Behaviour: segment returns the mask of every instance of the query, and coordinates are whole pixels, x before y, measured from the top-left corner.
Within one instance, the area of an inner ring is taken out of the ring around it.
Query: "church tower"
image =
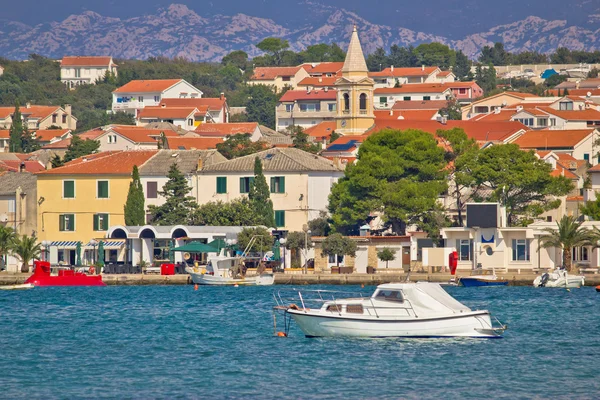
[[[365,59],[358,36],[357,27],[354,26],[345,61],[342,70],[342,77],[335,82],[335,86],[337,90],[337,103],[336,132],[343,135],[360,135],[373,126],[374,122],[373,104],[374,86],[374,81],[368,77],[368,70]]]

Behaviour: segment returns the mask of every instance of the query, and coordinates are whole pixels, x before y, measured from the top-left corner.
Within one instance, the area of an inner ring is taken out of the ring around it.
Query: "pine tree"
[[[24,132],[22,116],[19,107],[19,103],[17,100],[15,103],[15,110],[12,117],[12,124],[9,131],[9,152],[19,153],[23,151],[22,146],[22,137]]]
[[[128,226],[142,226],[145,222],[145,218],[144,195],[139,173],[137,166],[133,166],[132,179],[130,184],[126,202],[124,206],[124,212],[125,224]]]
[[[148,208],[151,215],[152,223],[156,225],[175,225],[180,224],[185,225],[189,225],[193,219],[197,206],[195,199],[188,195],[192,190],[184,176],[178,168],[176,163],[173,163],[170,168],[168,174],[169,179],[158,194],[162,196],[165,200],[163,204],[159,206],[150,205]]]
[[[25,125],[21,139],[21,147],[23,153],[30,153],[40,149],[41,147],[40,141],[38,137],[33,137]]]
[[[254,210],[255,210],[256,214],[260,216],[262,221],[262,225],[269,227],[275,227],[273,204],[270,198],[270,190],[263,172],[262,164],[259,158],[255,156],[254,173],[254,179],[250,186],[249,194],[248,196]]]

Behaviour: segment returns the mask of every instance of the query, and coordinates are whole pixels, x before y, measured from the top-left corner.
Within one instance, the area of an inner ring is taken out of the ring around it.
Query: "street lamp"
[[[96,260],[96,247],[98,243],[95,239],[91,239],[89,243],[89,244],[93,246],[92,264],[95,264]]]
[[[280,238],[279,241],[280,246],[284,247],[283,248],[283,269],[285,269],[286,251],[285,253],[286,248],[285,245],[287,241],[285,238]]]
[[[49,248],[51,244],[51,242],[47,240],[45,240],[41,242],[44,257],[44,261],[48,261],[49,255]]]
[[[304,245],[305,251],[305,259],[304,270],[304,274],[308,274],[308,237],[310,236],[311,232],[311,231],[308,227],[308,225],[304,224],[303,226],[303,230],[305,234],[305,241]]]

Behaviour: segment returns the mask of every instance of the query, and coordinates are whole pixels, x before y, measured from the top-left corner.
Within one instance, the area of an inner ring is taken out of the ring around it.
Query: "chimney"
[[[393,111],[394,110],[390,109],[389,114],[391,116],[393,116]]]
[[[392,64],[390,68],[392,73],[394,72],[394,67]]]
[[[425,71],[425,66],[423,63],[422,67],[422,71]]]
[[[580,80],[578,80],[575,82],[576,88],[577,89],[581,88],[580,87]]]
[[[221,92],[220,95],[220,100],[225,100],[225,97],[224,92]]]
[[[30,109],[31,107],[31,103],[30,102],[26,102],[26,109]]]
[[[65,104],[64,107],[65,112],[69,117],[72,113],[72,106],[69,104]]]
[[[324,87],[323,91],[324,89],[324,92],[328,92],[329,87],[328,89],[328,87]]]
[[[322,77],[319,77],[318,80],[319,83],[322,83]]]
[[[19,168],[19,172],[21,173],[25,172],[26,168],[25,162],[23,160],[20,164]]]
[[[203,167],[203,160],[200,158],[199,157],[197,164],[197,171],[201,171]]]

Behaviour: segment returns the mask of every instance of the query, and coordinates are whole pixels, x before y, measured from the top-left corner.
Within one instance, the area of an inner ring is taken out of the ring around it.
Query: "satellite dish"
[[[8,222],[8,215],[6,214],[0,214],[0,223],[4,223]]]

